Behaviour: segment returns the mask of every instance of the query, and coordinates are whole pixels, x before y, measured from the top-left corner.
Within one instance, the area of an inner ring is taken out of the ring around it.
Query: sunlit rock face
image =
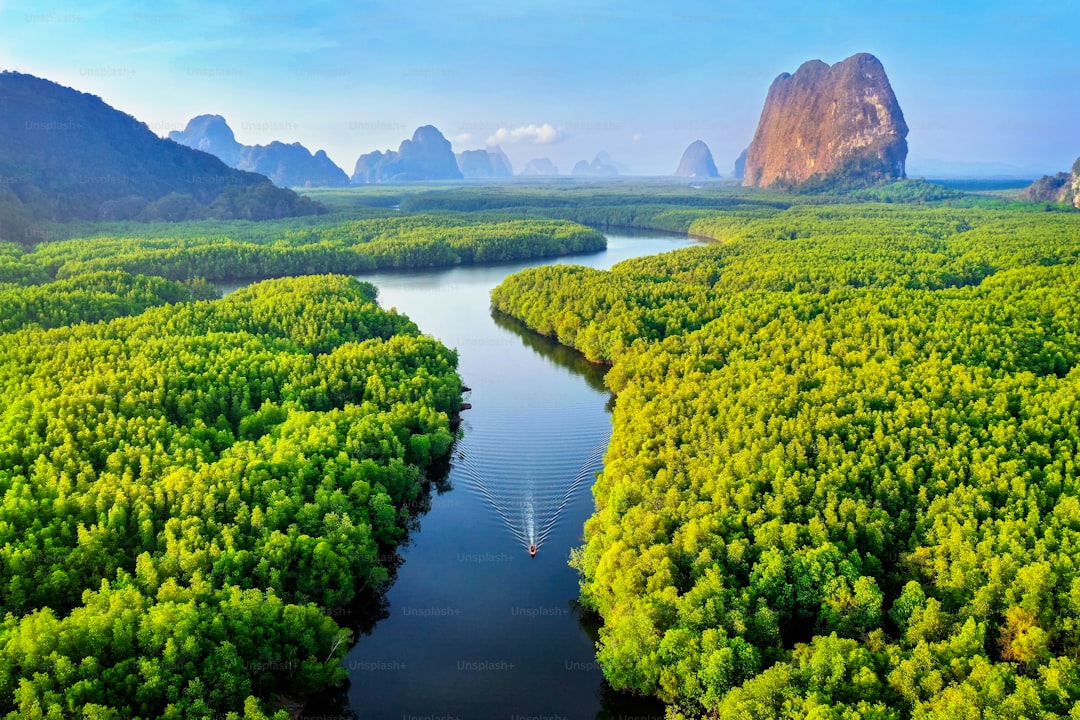
[[[908,128],[882,64],[874,55],[861,53],[830,66],[819,60],[806,61],[794,74],[782,73],[771,85],[754,138],[747,153],[743,182],[745,186],[797,186],[812,178],[826,182],[840,181],[846,184],[874,183],[899,179],[905,176]]]

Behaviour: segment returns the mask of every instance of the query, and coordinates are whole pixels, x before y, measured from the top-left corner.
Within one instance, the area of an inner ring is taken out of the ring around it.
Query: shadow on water
[[[579,351],[561,344],[556,339],[542,335],[527,327],[523,322],[492,307],[491,312],[492,321],[500,328],[512,333],[521,339],[523,345],[555,364],[568,369],[585,379],[589,386],[595,390],[604,392],[608,391],[603,380],[610,366],[590,362]]]
[[[607,680],[603,679],[601,683],[600,692],[601,709],[595,714],[595,720],[625,720],[632,717],[638,720],[665,720],[666,706],[654,697],[641,696],[614,689]],[[599,615],[575,602],[572,607],[572,611],[582,629],[595,644],[598,640],[602,621]],[[599,663],[595,662],[595,672],[600,673]]]
[[[580,492],[592,486],[610,439],[610,425],[605,416],[601,425],[587,429],[563,421],[566,410],[560,399],[535,394],[527,401],[503,407],[498,411],[500,422],[459,443],[453,461],[465,486],[484,501],[519,544],[533,556],[538,551]],[[608,367],[590,363],[581,354],[531,330],[519,321],[494,309],[490,309],[490,317],[495,326],[516,338],[534,355],[583,379],[591,389],[605,394],[604,377]],[[529,456],[528,444],[541,454],[542,462],[522,463],[522,454]],[[521,428],[530,428],[528,441],[521,441]]]
[[[397,579],[398,570],[405,563],[400,551],[410,544],[413,534],[420,531],[422,517],[431,510],[433,494],[442,495],[453,490],[449,477],[452,466],[451,459],[454,453],[455,442],[444,457],[433,462],[426,470],[424,483],[420,494],[405,506],[409,516],[405,523],[406,534],[400,545],[378,548],[378,558],[388,573],[388,580],[382,588],[362,588],[351,603],[339,608],[330,608],[326,611],[340,627],[352,632],[352,647],[374,631],[378,623],[390,617],[390,604],[386,595]],[[350,708],[349,692],[350,682],[347,677],[341,686],[323,691],[305,698],[301,718],[310,717],[334,718],[334,720],[361,720],[358,714]]]

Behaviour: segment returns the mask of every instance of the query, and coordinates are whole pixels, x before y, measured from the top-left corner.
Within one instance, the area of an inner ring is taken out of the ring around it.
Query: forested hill
[[[582,601],[603,616],[598,658],[612,685],[658,696],[677,707],[667,717],[876,719],[1075,718],[1080,712],[1080,488],[1077,483],[1080,441],[1080,214],[834,205],[797,208],[751,219],[720,215],[708,223],[719,244],[626,261],[607,272],[565,265],[531,269],[512,276],[493,292],[493,305],[598,360],[614,362],[606,381],[618,395],[604,471],[594,488],[597,506],[574,564],[583,572]]]
[[[231,169],[215,157],[158,137],[142,122],[109,106],[102,99],[27,74],[0,72],[0,208],[0,238],[26,244],[33,240],[31,223],[39,220],[114,219],[186,220],[206,217],[260,219],[316,213],[320,206],[287,190],[279,189],[261,175]]]

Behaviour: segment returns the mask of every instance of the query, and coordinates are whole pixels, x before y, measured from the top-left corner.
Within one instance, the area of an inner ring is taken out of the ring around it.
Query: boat
[[[530,544],[529,547],[529,551],[530,557],[535,557],[537,553],[537,546],[534,544]]]

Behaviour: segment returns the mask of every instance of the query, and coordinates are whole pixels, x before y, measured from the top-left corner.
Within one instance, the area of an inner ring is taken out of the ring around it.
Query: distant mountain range
[[[264,219],[319,212],[322,206],[277,187],[261,175],[232,169],[215,157],[158,137],[142,122],[109,106],[100,98],[33,76],[14,72],[0,72],[0,201],[0,238],[27,242],[34,223],[43,220],[93,220],[227,218]]]
[[[201,115],[192,119],[183,131],[169,132],[169,138],[177,143],[215,155],[232,168],[263,174],[280,187],[333,187],[349,185],[349,178],[344,171],[332,162],[323,150],[318,150],[314,155],[299,143],[288,144],[276,141],[266,145],[243,145],[236,140],[233,132],[223,117],[218,115]]]
[[[610,177],[619,175],[620,171],[617,165],[606,151],[600,151],[591,163],[584,160],[577,162],[572,171],[572,175],[578,176],[599,177]]]
[[[491,148],[464,151],[456,155],[458,167],[465,178],[489,178],[510,177],[514,174],[511,162],[498,145]]]
[[[463,175],[449,142],[438,129],[430,125],[418,127],[411,139],[403,140],[398,150],[377,151],[361,155],[357,161],[351,180],[353,184],[363,184],[428,180],[462,179]]]
[[[450,142],[432,125],[421,126],[395,150],[361,155],[350,180],[321,150],[313,154],[300,144],[241,145],[223,117],[208,114],[191,119],[184,131],[170,134],[177,142],[158,137],[144,123],[109,106],[100,98],[23,73],[1,72],[0,83],[0,239],[30,242],[38,221],[115,220],[264,219],[322,212],[321,205],[273,184],[296,187],[471,178],[504,178],[513,175],[512,165],[500,147],[453,153]],[[880,64],[872,56],[858,55],[834,66],[811,61],[793,75],[782,75],[775,81],[755,139],[744,159],[748,184],[768,184],[768,178],[797,182],[793,168],[865,170],[863,180],[884,180],[903,173],[906,129]],[[931,178],[1034,178],[1038,173],[1003,163],[941,161],[915,157],[909,162],[910,173]],[[796,116],[799,110],[821,110],[821,97],[831,92],[852,105],[847,116],[827,127]],[[687,148],[676,174],[688,177],[711,177],[715,167],[705,143],[696,142]],[[580,161],[573,170],[577,176],[610,177],[624,171],[603,151],[590,162]],[[1071,187],[1070,202],[1080,193],[1075,177],[1051,177],[1036,188],[1041,198]],[[549,158],[533,158],[519,171],[522,176],[557,176],[559,171]],[[788,147],[784,127],[805,122],[821,136],[805,136],[801,148]],[[884,94],[885,109],[862,113],[859,99],[872,91]],[[845,158],[827,158],[814,148],[847,147]],[[877,123],[863,127],[861,118],[874,116]],[[848,124],[860,132],[847,136]]]
[[[522,176],[554,176],[558,175],[558,168],[553,164],[549,158],[545,157],[541,158],[534,158],[528,162],[519,174]]]

